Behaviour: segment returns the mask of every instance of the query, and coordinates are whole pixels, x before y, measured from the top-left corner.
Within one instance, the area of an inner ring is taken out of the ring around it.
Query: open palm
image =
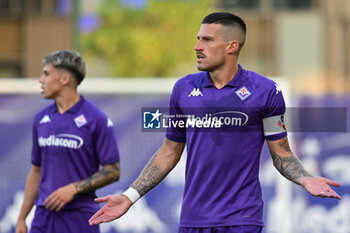
[[[321,177],[307,177],[309,178],[305,178],[305,180],[303,183],[304,188],[312,195],[315,196],[328,197],[340,199],[340,196],[328,185],[334,186],[339,188],[340,184],[334,181]]]
[[[126,213],[131,206],[132,206],[132,202],[125,196],[121,194],[117,194],[113,195],[110,195],[103,197],[95,199],[95,201],[99,203],[103,203],[106,202],[106,204],[97,212],[89,219],[89,224],[92,225],[109,222],[111,221],[119,218]]]

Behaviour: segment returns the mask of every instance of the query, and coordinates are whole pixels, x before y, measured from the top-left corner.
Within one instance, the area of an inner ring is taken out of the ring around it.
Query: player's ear
[[[229,43],[228,46],[228,53],[230,54],[234,54],[238,52],[239,50],[239,42],[236,40],[232,40],[227,43]]]
[[[66,73],[65,71],[61,77],[61,81],[62,85],[68,85],[71,81],[71,79],[73,79],[72,75],[67,72]]]

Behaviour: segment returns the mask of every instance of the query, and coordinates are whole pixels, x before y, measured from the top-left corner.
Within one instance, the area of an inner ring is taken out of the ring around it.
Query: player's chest
[[[251,87],[247,87],[243,85],[239,87],[225,87],[221,89],[217,89],[214,87],[202,88],[190,87],[182,91],[178,100],[178,104],[181,109],[194,108],[232,108],[232,110],[239,108],[246,108],[247,110],[250,108],[254,108],[255,110],[263,105],[263,99],[261,94],[254,92]]]
[[[250,87],[240,86],[242,87],[226,87],[220,90],[213,87],[209,88],[193,88],[185,90],[183,92],[179,99],[178,103],[182,114],[199,117],[208,117],[218,119],[232,125],[243,127],[250,125],[260,124],[262,114],[264,110],[263,105],[262,96],[257,93]]]
[[[61,147],[66,147],[72,149],[78,149],[87,144],[91,142],[92,138],[92,134],[93,126],[92,122],[84,114],[76,115],[64,116],[57,114],[47,114],[42,117],[37,126],[37,134],[39,146],[44,147],[50,146]]]

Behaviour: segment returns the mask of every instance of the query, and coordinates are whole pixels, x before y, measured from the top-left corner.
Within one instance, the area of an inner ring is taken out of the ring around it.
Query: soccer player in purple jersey
[[[133,203],[152,189],[172,170],[179,160],[186,143],[187,152],[186,179],[179,228],[179,233],[257,233],[262,231],[263,223],[263,204],[260,184],[258,179],[260,155],[263,144],[266,139],[275,168],[289,180],[303,187],[313,196],[329,197],[338,199],[341,197],[328,185],[339,186],[339,183],[323,178],[310,175],[290,149],[283,120],[285,105],[281,91],[276,83],[256,73],[243,69],[237,62],[239,53],[246,39],[246,25],[240,17],[230,13],[220,12],[210,14],[204,18],[197,37],[198,41],[194,48],[197,56],[197,69],[203,72],[188,75],[177,81],[173,89],[170,100],[170,114],[189,115],[194,108],[216,108],[218,112],[211,113],[212,118],[220,119],[225,124],[230,124],[232,130],[210,132],[197,129],[175,127],[167,129],[166,137],[161,147],[151,159],[135,182],[122,194],[117,194],[99,198],[95,201],[107,203],[89,220],[91,225],[112,221],[122,216],[131,207]],[[225,118],[227,113],[236,114],[233,118]],[[234,111],[225,111],[231,109],[238,108]]]
[[[70,50],[61,50],[47,55],[43,61],[43,73],[39,80],[44,98],[55,100],[52,104],[40,111],[35,117],[33,129],[32,167],[27,179],[24,199],[16,228],[16,233],[27,233],[27,227],[24,221],[35,203],[36,206],[35,215],[31,225],[30,233],[75,233],[79,232],[90,233],[100,233],[99,227],[89,225],[88,220],[98,209],[98,204],[94,202],[95,190],[119,179],[120,171],[119,154],[112,121],[100,110],[77,92],[77,87],[83,80],[86,72],[85,63],[78,53]]]

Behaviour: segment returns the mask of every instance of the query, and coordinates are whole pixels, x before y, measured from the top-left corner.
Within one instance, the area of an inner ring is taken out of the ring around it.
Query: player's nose
[[[194,48],[195,51],[198,51],[203,50],[200,40],[198,40]]]
[[[39,83],[43,84],[44,80],[44,74],[42,74],[39,78],[38,82],[39,80]]]

